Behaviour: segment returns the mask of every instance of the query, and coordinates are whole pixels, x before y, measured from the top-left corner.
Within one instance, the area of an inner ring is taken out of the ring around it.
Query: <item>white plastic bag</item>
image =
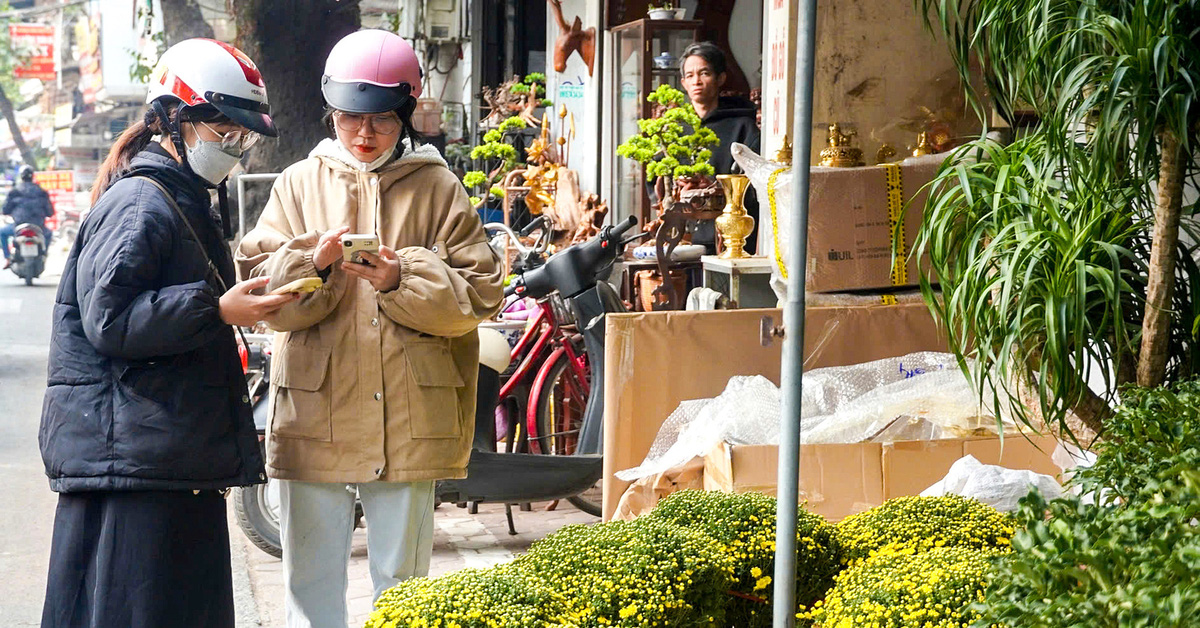
[[[981,464],[974,456],[968,455],[955,462],[943,479],[921,493],[923,497],[939,496],[953,494],[976,499],[1003,512],[1011,512],[1017,509],[1019,500],[1033,490],[1037,490],[1049,501],[1063,496],[1063,488],[1054,478],[1027,470],[1016,470],[994,465]]]

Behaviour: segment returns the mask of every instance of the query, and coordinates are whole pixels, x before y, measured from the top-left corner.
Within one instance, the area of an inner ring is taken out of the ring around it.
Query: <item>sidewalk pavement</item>
[[[435,512],[434,548],[429,575],[437,576],[465,568],[481,568],[508,561],[526,550],[534,542],[569,524],[598,522],[599,518],[584,513],[563,500],[551,511],[549,502],[534,503],[530,512],[523,512],[514,506],[513,514],[517,535],[508,535],[504,505],[480,504],[478,514],[470,515],[467,509],[444,503]],[[284,628],[282,562],[251,545],[230,515],[230,524],[235,566],[240,563],[238,554],[245,556],[246,574],[235,573],[235,581],[247,577],[253,600],[238,600],[239,616],[238,628]],[[372,609],[373,589],[368,571],[366,540],[366,530],[358,529],[354,534],[349,569],[348,602],[352,628],[363,626]]]

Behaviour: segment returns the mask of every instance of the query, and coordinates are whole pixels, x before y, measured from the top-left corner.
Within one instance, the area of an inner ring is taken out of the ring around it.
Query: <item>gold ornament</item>
[[[936,152],[928,141],[927,135],[924,131],[918,134],[918,135],[916,148],[912,151],[912,157],[918,157],[933,154]]]
[[[841,132],[839,124],[835,122],[829,126],[828,146],[821,151],[821,165],[828,167],[857,167],[865,165],[863,161],[861,149],[851,146],[852,133],[848,135]]]
[[[719,257],[723,259],[739,259],[749,257],[744,250],[746,240],[754,228],[754,219],[747,214],[743,205],[743,197],[750,180],[744,175],[718,175],[717,177],[724,191],[727,203],[721,216],[716,218],[715,225],[724,242],[724,250]]]
[[[783,165],[788,166],[792,165],[793,155],[793,147],[789,137],[786,133],[783,138],[783,143],[776,155],[775,161]]]
[[[891,162],[898,154],[894,147],[893,148],[890,144],[884,143],[878,150],[876,154],[876,160],[879,164]]]

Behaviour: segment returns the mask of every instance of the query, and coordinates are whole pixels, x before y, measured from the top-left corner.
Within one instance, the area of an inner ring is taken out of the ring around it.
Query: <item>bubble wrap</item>
[[[924,497],[931,497],[952,494],[973,498],[1002,512],[1014,512],[1018,507],[1018,502],[1032,490],[1037,490],[1047,501],[1060,498],[1065,494],[1062,486],[1052,477],[1027,470],[1016,470],[994,465],[987,465],[980,462],[973,456],[967,455],[954,463],[945,477],[920,494]]]
[[[992,413],[980,412],[979,400],[951,354],[923,352],[856,365],[815,369],[804,374],[802,443],[833,443],[884,442],[951,438],[998,431]],[[616,473],[619,480],[630,481],[660,473],[707,453],[721,441],[737,444],[778,444],[780,434],[781,390],[763,376],[739,376],[731,378],[725,390],[715,399],[685,401],[666,419],[642,465]]]

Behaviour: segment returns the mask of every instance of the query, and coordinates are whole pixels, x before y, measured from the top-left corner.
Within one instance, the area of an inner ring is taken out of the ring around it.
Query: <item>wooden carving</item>
[[[567,60],[572,53],[578,53],[587,66],[589,76],[593,75],[595,57],[596,27],[583,30],[581,18],[577,15],[569,26],[562,12],[561,0],[548,0],[560,29],[560,33],[555,42],[553,52],[553,66],[556,72],[566,72]]]

